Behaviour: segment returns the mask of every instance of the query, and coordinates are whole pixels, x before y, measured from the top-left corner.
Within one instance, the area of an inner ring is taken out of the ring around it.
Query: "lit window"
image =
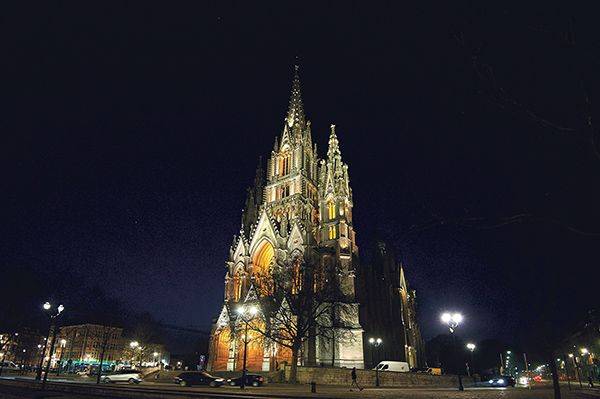
[[[329,202],[327,206],[328,208],[329,221],[335,219],[335,205],[333,202]]]
[[[330,226],[329,229],[329,239],[335,239],[336,237],[336,230],[335,226]]]

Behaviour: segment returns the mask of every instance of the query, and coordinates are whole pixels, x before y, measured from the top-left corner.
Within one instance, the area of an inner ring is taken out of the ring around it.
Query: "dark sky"
[[[240,211],[259,156],[266,157],[283,125],[295,57],[299,56],[304,103],[321,156],[325,151],[329,124],[335,122],[354,191],[355,223],[360,248],[366,255],[375,237],[384,237],[401,255],[409,282],[418,290],[419,316],[426,338],[444,331],[437,318],[443,309],[463,310],[466,317],[463,335],[475,338],[496,337],[515,343],[534,340],[532,326],[540,317],[551,317],[561,326],[597,305],[599,236],[573,232],[600,232],[600,157],[595,157],[584,127],[584,87],[592,100],[592,115],[596,115],[599,34],[594,9],[559,6],[488,5],[471,2],[441,6],[393,5],[389,3],[275,2],[271,5],[228,2],[92,4],[86,3],[46,3],[3,11],[1,147],[0,267],[10,272],[3,278],[5,305],[26,314],[47,295],[70,304],[83,295],[73,287],[99,285],[132,308],[150,311],[155,317],[174,324],[207,327],[220,308],[223,295],[224,265],[233,236],[239,229]],[[440,219],[462,223],[448,223],[408,234],[410,229]],[[534,215],[502,227],[487,228],[517,214]],[[561,131],[534,119],[531,114],[574,129]]]

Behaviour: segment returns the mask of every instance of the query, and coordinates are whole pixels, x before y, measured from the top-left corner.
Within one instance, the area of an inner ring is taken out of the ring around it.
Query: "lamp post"
[[[371,337],[370,339],[369,337],[369,343],[371,346],[371,359],[373,364],[373,348],[376,348],[378,351],[378,361],[379,359],[379,349],[383,342],[381,338],[375,338]],[[375,384],[377,388],[380,386],[379,374],[379,370],[376,364],[375,368],[376,374],[376,380]]]
[[[582,388],[581,374],[577,360],[573,353],[569,353],[568,356],[568,357],[572,359],[575,371],[577,377],[579,382],[580,388]]]
[[[139,367],[141,371],[142,363],[142,348],[139,343],[138,341],[131,341],[130,344],[131,349],[132,347],[133,354],[133,358],[135,358],[135,351],[136,349],[139,350],[139,356],[138,354],[139,363]]]
[[[471,376],[473,375],[473,370],[472,372],[473,366],[473,353],[476,348],[476,345],[472,343],[468,343],[467,342],[466,347],[470,352],[470,361],[467,366],[467,370],[470,377]]]
[[[441,321],[448,327],[452,337],[455,349],[457,346],[455,331],[458,326],[463,320],[462,314],[458,313],[448,313],[446,312],[441,315]],[[463,391],[464,387],[462,383],[462,379],[461,372],[459,367],[457,371],[458,377],[458,387],[459,391]]]
[[[237,312],[240,316],[242,321],[245,324],[244,341],[243,368],[242,373],[242,380],[240,386],[241,390],[245,388],[247,371],[246,369],[247,355],[248,333],[249,321],[246,315],[255,316],[259,309],[255,306],[249,306],[243,305],[237,308]]]
[[[46,350],[50,336],[52,330],[52,339],[48,359],[46,366],[44,377],[42,381],[42,389],[44,389],[50,364],[50,358],[53,351],[55,342],[56,334],[57,324],[54,320],[64,311],[64,307],[61,303],[56,309],[56,313],[49,313],[50,323],[50,327],[46,338],[38,368],[36,375],[36,380],[39,381],[42,377],[42,369],[46,354]],[[48,302],[45,302],[42,307],[45,312],[50,312],[52,309],[52,304]]]
[[[61,351],[58,363],[57,370],[57,377],[60,373],[60,370],[62,366],[62,361],[67,342],[66,339],[61,339],[60,341],[60,345]]]

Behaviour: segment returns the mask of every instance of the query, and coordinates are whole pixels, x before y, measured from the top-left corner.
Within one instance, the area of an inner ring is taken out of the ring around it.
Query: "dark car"
[[[225,380],[222,378],[213,376],[205,372],[183,372],[174,378],[174,382],[179,385],[182,386],[207,385],[213,387],[218,387],[224,384]]]
[[[489,380],[490,385],[496,387],[506,387],[510,386],[514,387],[516,383],[515,379],[513,377],[509,376],[500,376]]]
[[[263,385],[264,381],[264,377],[260,375],[252,374],[246,374],[245,384],[243,385],[257,387]],[[241,377],[229,379],[228,378],[227,383],[232,386],[237,386],[241,385],[243,378],[243,376],[239,376]]]

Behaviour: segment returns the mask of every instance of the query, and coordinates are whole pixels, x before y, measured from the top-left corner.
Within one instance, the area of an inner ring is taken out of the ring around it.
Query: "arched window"
[[[336,215],[335,214],[335,206],[334,202],[330,202],[327,204],[329,220],[331,220],[335,219]]]
[[[254,278],[256,289],[263,295],[268,295],[272,293],[271,267],[275,259],[275,253],[273,245],[265,239],[259,246],[253,257],[253,265],[252,274]]]
[[[303,284],[303,277],[302,262],[300,257],[297,257],[293,262],[291,271],[292,287],[291,285],[292,294],[298,294],[302,290]]]
[[[280,176],[284,176],[290,173],[290,164],[291,158],[289,153],[284,153],[279,157],[278,164],[278,171]]]
[[[337,235],[336,232],[336,227],[334,226],[329,226],[328,233],[330,241],[331,239],[335,239]]]

